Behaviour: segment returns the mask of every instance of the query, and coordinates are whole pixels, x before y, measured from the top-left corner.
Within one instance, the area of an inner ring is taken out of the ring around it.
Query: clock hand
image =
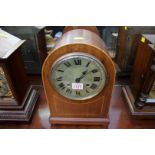
[[[75,79],[75,80],[78,84],[82,78],[84,78],[87,73],[88,70],[85,71],[81,73],[83,74],[78,78]]]
[[[80,82],[81,79],[84,78],[84,77],[94,71],[92,70],[88,72],[88,70],[87,70],[82,73],[83,75],[76,79],[77,84],[79,82]]]

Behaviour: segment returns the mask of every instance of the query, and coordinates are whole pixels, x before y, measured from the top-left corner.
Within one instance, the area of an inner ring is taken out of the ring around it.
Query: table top
[[[22,40],[16,37],[1,29],[0,30],[0,57],[1,59],[5,59],[9,57],[13,52],[25,42],[25,40]]]

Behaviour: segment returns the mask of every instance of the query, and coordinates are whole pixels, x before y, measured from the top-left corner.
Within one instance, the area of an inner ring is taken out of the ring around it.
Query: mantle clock
[[[0,29],[0,121],[6,122],[11,121],[22,122],[26,122],[30,120],[33,111],[36,103],[39,96],[38,92],[29,82],[29,80],[25,72],[24,67],[24,66],[21,54],[21,48],[25,41],[18,38]]]
[[[42,76],[44,88],[47,100],[50,110],[50,120],[51,124],[78,125],[100,125],[104,127],[102,128],[107,128],[109,121],[108,114],[110,101],[114,84],[115,78],[115,68],[113,63],[106,49],[105,45],[103,41],[98,35],[93,32],[87,30],[81,29],[77,29],[66,32],[46,59],[43,66],[42,72]]]

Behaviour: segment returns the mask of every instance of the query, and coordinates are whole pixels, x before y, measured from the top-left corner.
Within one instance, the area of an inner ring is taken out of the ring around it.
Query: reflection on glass
[[[13,97],[12,93],[10,89],[7,81],[3,70],[1,66],[0,68],[0,99],[2,99],[13,98]]]

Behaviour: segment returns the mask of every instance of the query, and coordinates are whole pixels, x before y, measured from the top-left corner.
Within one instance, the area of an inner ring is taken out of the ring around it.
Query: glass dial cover
[[[71,54],[67,54],[61,57],[57,60],[55,62],[52,67],[49,75],[49,79],[52,85],[57,92],[61,95],[69,99],[76,100],[84,100],[92,98],[99,94],[103,89],[106,83],[106,70],[103,64],[95,57],[91,55],[83,53],[73,53]]]

